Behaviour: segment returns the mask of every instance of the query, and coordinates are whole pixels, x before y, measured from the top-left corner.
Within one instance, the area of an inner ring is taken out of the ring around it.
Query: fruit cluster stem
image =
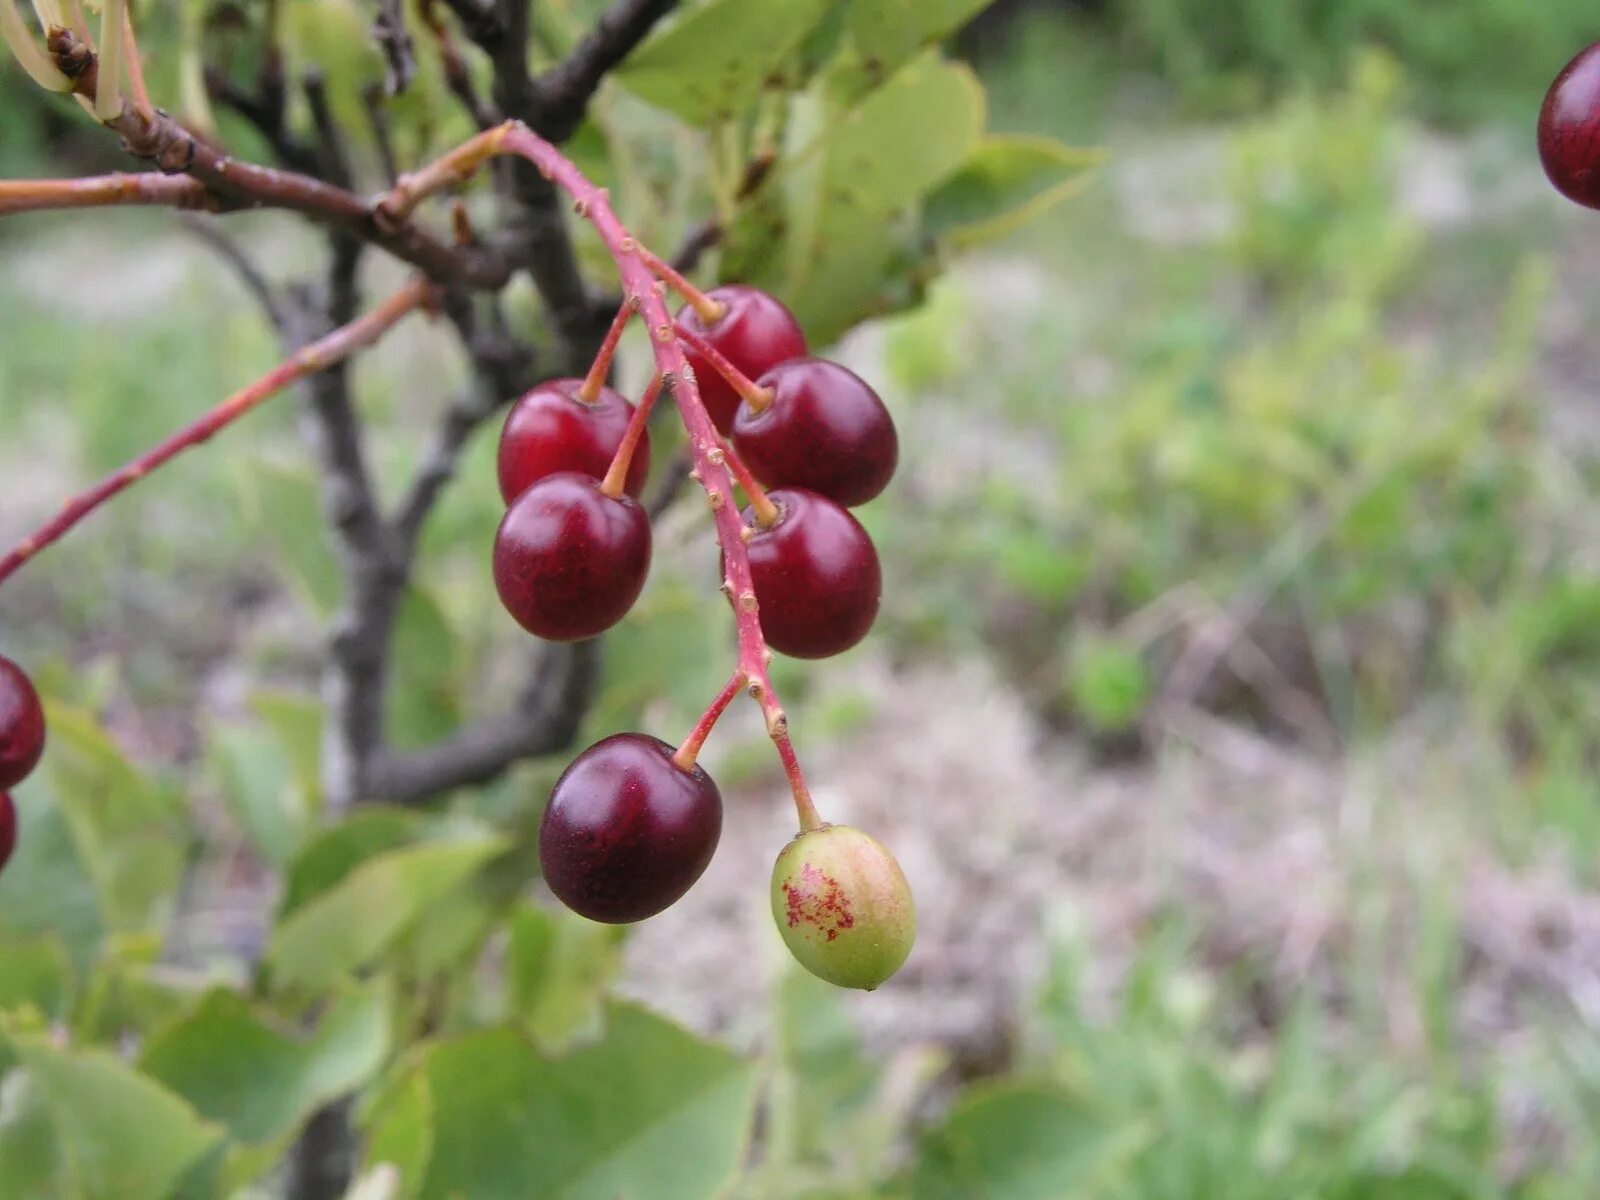
[[[703,322],[709,326],[720,320],[726,313],[725,306],[693,285],[681,272],[646,248],[640,247],[639,253],[654,276],[662,280],[686,300]]]
[[[731,702],[746,686],[747,680],[743,672],[736,671],[722,690],[710,705],[674,755],[674,761],[680,769],[687,771],[692,769],[704,744],[715,725]]]
[[[652,377],[635,409],[599,489],[605,494],[613,498],[621,496],[625,490],[626,480],[634,454],[648,424],[649,419],[663,386],[661,374],[656,373]]]
[[[701,335],[691,330],[680,328],[677,332],[679,337],[714,368],[755,411],[762,412],[773,403],[773,392],[759,386],[740,371],[724,354]]]
[[[707,494],[723,556],[724,587],[734,611],[739,645],[737,671],[745,676],[748,690],[761,704],[767,727],[789,779],[802,829],[820,824],[788,735],[786,716],[768,675],[769,652],[759,620],[758,605],[743,535],[745,528],[733,499],[734,481],[728,470],[719,434],[706,409],[651,264],[665,265],[643,250],[612,210],[607,191],[592,184],[558,149],[516,120],[479,134],[426,167],[402,177],[391,192],[378,200],[376,210],[382,219],[405,221],[424,198],[444,187],[464,182],[491,156],[513,154],[526,158],[548,179],[572,197],[575,212],[593,225],[617,266],[626,296],[636,300],[647,327],[658,374],[673,396],[687,431],[695,465],[694,475]]]
[[[0,559],[0,585],[48,545],[52,544],[105,502],[185,450],[199,445],[276,393],[307,376],[319,372],[375,342],[408,314],[430,303],[436,292],[433,284],[419,278],[405,285],[373,310],[304,347],[258,380],[227,399],[196,421],[67,502],[56,515]]]
[[[747,495],[755,512],[757,521],[761,528],[769,528],[776,523],[781,515],[777,507],[767,495],[748,467],[729,445],[724,443],[721,449],[729,469]]]
[[[607,380],[616,350],[627,325],[638,310],[638,304],[631,296],[623,300],[578,392],[578,398],[588,404],[594,404]]]

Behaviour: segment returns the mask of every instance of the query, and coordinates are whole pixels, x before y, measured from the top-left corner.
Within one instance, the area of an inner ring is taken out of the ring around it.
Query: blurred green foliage
[[[1408,970],[1424,1035],[1405,1056],[1365,1019],[1379,973],[1357,974],[1354,997],[1307,987],[1292,1010],[1244,1020],[1273,982],[1249,963],[1213,972],[1181,923],[1154,920],[1120,989],[1097,992],[1084,948],[1063,937],[998,1079],[958,1083],[937,1046],[868,1054],[837,995],[794,973],[773,982],[766,1055],[748,1060],[614,997],[622,936],[526,899],[538,804],[560,764],[536,763],[426,815],[374,809],[330,823],[317,792],[322,716],[304,650],[338,593],[288,409],[256,413],[250,434],[184,463],[72,544],[73,579],[20,600],[52,618],[36,639],[65,661],[93,633],[107,666],[43,674],[56,736],[47,770],[20,790],[23,850],[0,882],[0,1200],[248,1198],[319,1103],[355,1089],[369,1166],[398,1165],[402,1196],[732,1196],[740,1200],[1284,1200],[1587,1200],[1600,1192],[1598,1046],[1556,1016],[1522,1061],[1489,1060],[1452,1018],[1462,932],[1449,911],[1422,922]],[[902,654],[993,652],[1045,713],[1104,735],[1138,727],[1179,683],[1197,645],[1218,667],[1181,700],[1270,724],[1285,711],[1228,653],[1248,645],[1309,708],[1276,732],[1357,743],[1429,702],[1510,746],[1504,838],[1518,852],[1552,829],[1581,872],[1600,855],[1592,766],[1600,749],[1600,582],[1578,513],[1595,510],[1597,479],[1547,428],[1532,343],[1552,272],[1535,236],[1510,236],[1462,330],[1430,327],[1462,277],[1439,268],[1460,246],[1406,213],[1395,176],[1417,110],[1470,116],[1544,77],[1583,38],[1577,5],[1158,1],[1114,8],[1121,43],[1211,110],[1283,96],[1226,129],[1220,154],[1226,228],[1213,242],[1155,247],[1108,233],[1105,195],[1012,244],[1054,263],[1082,244],[1083,292],[1049,292],[1023,314],[964,275],[887,329],[885,353],[908,432],[936,422],[914,406],[956,396],[1001,465],[963,472],[866,510],[896,589],[881,641]],[[971,78],[917,48],[972,5],[866,4],[851,16],[892,67],[874,136],[896,146],[868,193],[815,214],[834,156],[862,150],[817,134],[872,81],[838,44],[840,5],[800,45],[790,82],[806,90],[784,138],[812,165],[749,211],[734,250],[804,295],[827,331],[883,298],[855,280],[838,295],[808,282],[810,240],[763,258],[795,214],[818,215],[836,257],[885,229],[957,236],[1083,182],[1087,155],[970,130]],[[103,314],[90,339],[71,303],[13,272],[0,279],[0,391],[17,445],[50,446],[58,471],[97,473],[256,372],[274,352],[240,299],[208,283],[156,305]],[[405,742],[427,740],[510,689],[500,667],[517,635],[495,608],[482,554],[498,514],[491,429],[476,439],[427,536],[418,591],[402,622],[395,728]],[[727,666],[707,575],[682,546],[611,646],[591,733],[639,722],[686,728]],[[192,713],[201,690],[165,647],[179,641],[192,661],[241,660],[253,680],[243,712],[208,722],[193,770],[134,762],[91,718],[119,694]],[[1098,121],[1104,57],[1057,22],[994,83],[998,109],[1058,130]],[[406,467],[454,369],[379,356],[360,368],[381,478]],[[281,879],[271,913],[200,962],[164,942],[182,888],[227,885],[243,863]],[[583,148],[649,196],[673,157],[637,146],[638,96],[616,96]],[[719,118],[685,68],[701,49],[662,39],[627,86],[692,122]],[[816,739],[859,724],[866,701],[779,676]],[[945,106],[964,153],[936,161],[905,133],[924,103]],[[569,40],[583,6],[540,5],[548,52]],[[909,234],[872,267],[912,275],[928,246]],[[730,751],[725,779],[771,766],[760,737]],[[148,594],[69,586],[136,567]],[[7,125],[0,156],[39,152],[22,119]],[[283,584],[272,605],[234,613],[226,597]],[[402,125],[419,146],[436,134],[421,103]],[[1040,92],[1083,99],[1067,114],[1039,112]],[[897,188],[941,180],[922,210]]]
[[[1600,33],[1593,6],[1582,0],[1453,0],[1448,4],[1431,0],[1112,0],[1106,18],[1127,61],[1147,63],[1194,105],[1206,110],[1249,110],[1283,87],[1337,87],[1364,47],[1382,46],[1404,64],[1421,109],[1431,115],[1458,121],[1513,116],[1525,122],[1527,97],[1540,94],[1563,63]]]

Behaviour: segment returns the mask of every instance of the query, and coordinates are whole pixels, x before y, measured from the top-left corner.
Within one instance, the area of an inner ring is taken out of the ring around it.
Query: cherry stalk
[[[435,286],[421,279],[411,281],[371,311],[299,350],[278,366],[216,407],[198,420],[67,502],[57,514],[0,559],[0,584],[107,501],[183,451],[203,443],[268,398],[301,379],[319,372],[375,342],[408,314],[432,302]]]

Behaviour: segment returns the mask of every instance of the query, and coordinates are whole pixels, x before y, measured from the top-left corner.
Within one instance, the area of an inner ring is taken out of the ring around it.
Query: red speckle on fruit
[[[848,900],[837,880],[807,862],[801,867],[799,884],[783,883],[789,927],[796,927],[802,922],[812,925],[829,941],[835,940],[840,932],[852,928],[856,922]]]

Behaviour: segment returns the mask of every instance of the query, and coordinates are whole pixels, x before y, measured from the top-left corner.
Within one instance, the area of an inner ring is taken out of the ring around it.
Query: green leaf
[[[75,988],[73,967],[66,948],[60,937],[54,934],[22,935],[0,933],[0,1011],[30,1007],[49,1020],[64,1020],[68,1012]]]
[[[282,570],[311,611],[323,619],[331,615],[340,601],[341,585],[335,556],[325,536],[316,476],[309,468],[260,460],[238,473],[247,512],[258,533],[274,548]]]
[[[272,732],[235,726],[214,730],[208,741],[208,751],[219,780],[222,798],[258,853],[269,865],[282,869],[294,855],[310,826],[309,800],[292,774],[279,738]]]
[[[829,8],[828,0],[709,0],[650,38],[626,60],[615,78],[635,94],[691,123],[702,127],[742,117],[780,73],[786,59]]]
[[[1089,1194],[1088,1182],[1139,1145],[1146,1135],[1139,1130],[1116,1132],[1101,1117],[1088,1111],[1082,1103],[1053,1087],[1023,1083],[975,1090],[924,1141],[913,1179],[912,1200],[966,1200],[977,1195],[989,1200],[1058,1200],[1065,1196]]]
[[[606,990],[620,969],[623,928],[590,922],[572,913],[525,906],[512,913],[509,924],[510,940],[506,973],[509,1009],[523,1022],[539,1047],[550,1052],[564,1048],[576,1036],[592,1032],[599,1027]]]
[[[461,666],[465,656],[461,643],[437,599],[420,586],[409,588],[396,624],[394,657],[397,685],[390,689],[389,716],[394,739],[397,745],[423,745],[445,736],[459,725],[463,716]]]
[[[336,885],[296,909],[273,931],[266,954],[274,985],[283,988],[325,989],[357,969],[378,961],[424,910],[435,904],[508,846],[505,838],[477,837],[426,844],[385,853],[362,864]]]
[[[982,88],[969,69],[928,54],[913,61],[820,133],[815,162],[792,174],[787,187],[786,253],[781,261],[787,276],[777,287],[817,345],[828,343],[866,314],[890,284],[917,255],[905,214],[926,192],[959,169],[978,142],[983,127],[985,102]]]
[[[88,971],[105,930],[96,885],[83,863],[70,826],[55,799],[56,790],[47,771],[29,782],[24,796],[18,801],[19,823],[17,849],[0,878],[0,930],[10,935],[46,934],[60,938],[79,972]]]
[[[1056,205],[1082,192],[1094,179],[1094,170],[1105,158],[1099,150],[1070,147],[1049,138],[1020,135],[990,135],[975,149],[958,172],[929,197],[923,214],[928,229],[959,250],[1009,234]]]
[[[432,1141],[424,1175],[407,1174],[408,1196],[428,1200],[468,1196],[477,1200],[703,1200],[728,1186],[744,1154],[754,1097],[755,1069],[720,1047],[700,1041],[669,1022],[632,1006],[611,1008],[606,1038],[562,1058],[545,1058],[521,1035],[504,1029],[476,1033],[428,1046],[410,1081],[378,1108],[369,1156],[374,1163],[407,1154],[415,1164],[417,1144]]]
[[[163,924],[179,882],[189,831],[176,795],[145,778],[86,712],[58,705],[48,706],[51,742],[49,767],[59,807],[68,824],[81,862],[94,882],[103,921],[113,931],[151,930]]]
[[[366,1083],[383,1064],[391,1040],[388,988],[375,983],[342,995],[310,1037],[295,1037],[276,1028],[237,993],[221,987],[207,994],[196,1009],[149,1041],[139,1064],[146,1073],[189,1101],[202,1116],[226,1125],[235,1141],[266,1144],[287,1137],[319,1106]]]
[[[925,47],[942,39],[956,30],[994,0],[852,0],[848,7],[848,28],[861,59],[875,70],[888,70],[907,60]]]
[[[26,1073],[18,1071],[0,1079],[0,1180],[6,1200],[63,1200],[66,1166],[61,1145],[39,1087]]]
[[[221,1130],[201,1119],[183,1100],[102,1050],[76,1051],[58,1048],[41,1036],[23,1034],[0,1022],[0,1032],[7,1038],[49,1113],[64,1163],[76,1187],[64,1193],[88,1200],[166,1200],[186,1171],[220,1138]]]
[[[414,1069],[389,1081],[373,1105],[374,1127],[366,1149],[368,1161],[373,1168],[387,1163],[399,1171],[405,1183],[404,1196],[410,1200],[420,1195],[433,1151],[434,1127],[434,1104],[428,1073],[423,1069]]]
[[[284,920],[309,901],[338,884],[364,862],[382,853],[412,844],[419,836],[419,821],[415,814],[396,808],[374,806],[361,809],[338,824],[321,831],[304,846],[289,868],[279,920]]]
[[[323,707],[316,698],[288,692],[262,691],[252,695],[250,706],[257,716],[271,728],[278,739],[285,757],[291,766],[302,793],[308,799],[308,811],[315,812],[321,805],[320,772]]]

